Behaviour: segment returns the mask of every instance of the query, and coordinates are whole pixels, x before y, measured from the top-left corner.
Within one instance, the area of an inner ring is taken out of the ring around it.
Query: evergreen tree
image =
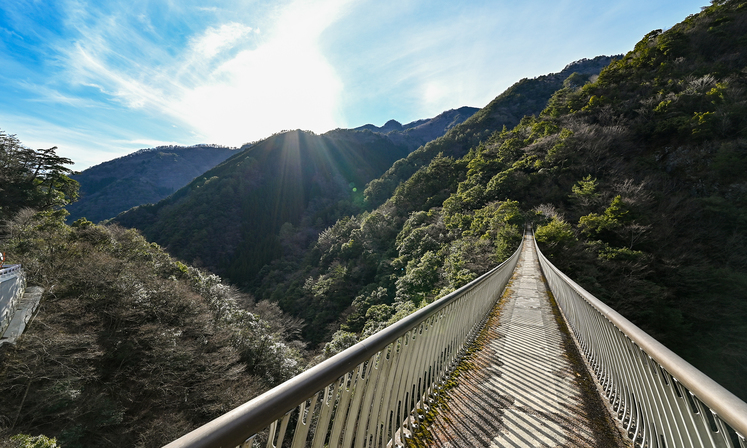
[[[9,135],[0,130],[0,220],[7,220],[21,209],[27,207],[42,210],[66,205],[78,198],[78,183],[67,176],[74,172],[65,166],[73,164],[72,160],[56,155],[57,147],[35,150],[25,147],[15,135]]]

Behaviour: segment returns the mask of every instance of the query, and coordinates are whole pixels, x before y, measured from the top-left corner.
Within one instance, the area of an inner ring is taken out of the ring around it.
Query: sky
[[[463,106],[483,107],[516,81],[562,70],[568,63],[584,58],[627,53],[649,30],[669,28],[707,5],[709,0],[280,0],[95,0],[5,0],[0,3],[0,129],[32,148],[58,147],[57,153],[76,162],[72,169],[81,170],[146,147],[208,143],[237,147],[287,129],[302,129],[322,133],[335,128],[351,128],[370,123],[380,126],[392,118],[403,124]]]

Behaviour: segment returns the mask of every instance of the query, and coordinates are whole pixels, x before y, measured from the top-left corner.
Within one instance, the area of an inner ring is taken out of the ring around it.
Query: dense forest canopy
[[[66,447],[104,446],[161,446],[299,372],[303,366],[304,345],[296,340],[300,322],[283,314],[275,304],[259,302],[224,284],[219,277],[182,264],[132,230],[114,226],[98,226],[82,218],[69,226],[64,223],[67,212],[59,207],[74,196],[77,184],[67,177],[69,160],[56,156],[54,150],[31,151],[6,134],[0,178],[6,180],[0,202],[3,214],[0,250],[6,252],[10,262],[22,264],[29,283],[46,289],[38,313],[16,345],[0,345],[0,447],[52,446],[54,442]]]
[[[407,155],[407,147],[396,144],[383,135],[369,131],[334,130],[321,135],[303,131],[289,131],[277,134],[255,144],[198,177],[173,195],[157,204],[138,207],[118,216],[115,221],[122,225],[139,229],[150,240],[158,243],[183,260],[206,267],[230,279],[234,284],[245,286],[253,281],[264,265],[279,257],[288,241],[284,236],[290,233],[305,245],[322,230],[343,216],[360,211],[365,183],[382,174],[395,161]]]

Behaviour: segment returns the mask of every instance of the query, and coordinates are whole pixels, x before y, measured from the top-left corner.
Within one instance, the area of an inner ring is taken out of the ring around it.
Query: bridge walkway
[[[449,389],[446,409],[441,408],[429,430],[431,438],[428,445],[436,447],[619,447],[627,446],[608,413],[563,323],[559,324],[559,311],[550,301],[531,236],[526,236],[522,253],[506,292],[493,311],[471,361],[471,368],[463,369],[454,388]]]

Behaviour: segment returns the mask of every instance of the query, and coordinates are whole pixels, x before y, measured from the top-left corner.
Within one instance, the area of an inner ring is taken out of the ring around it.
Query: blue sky
[[[236,147],[286,129],[305,129],[320,132],[372,123],[379,125],[392,118],[404,123],[466,105],[481,108],[517,80],[557,71],[573,60],[628,52],[649,30],[668,28],[706,5],[708,0],[448,0],[281,0],[207,1],[173,0],[153,1],[5,0],[0,7],[0,128],[33,148],[58,146],[58,153],[74,160],[78,170],[143,148],[166,144],[217,143]]]

